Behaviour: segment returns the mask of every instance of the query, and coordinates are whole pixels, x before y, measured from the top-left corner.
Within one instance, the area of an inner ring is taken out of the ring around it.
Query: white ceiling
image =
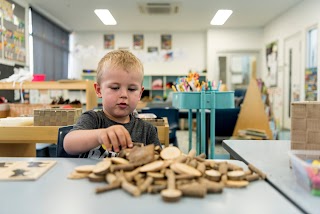
[[[39,11],[46,14],[50,18],[54,17],[59,24],[71,31],[204,31],[209,29],[220,28],[219,26],[211,26],[210,22],[213,16],[218,9],[232,9],[234,12],[226,23],[223,28],[243,28],[262,27],[275,18],[286,12],[287,10],[304,0],[174,0],[176,1],[168,0],[25,0],[32,6]],[[164,15],[148,15],[140,13],[138,6],[142,2],[168,3],[177,2],[181,5],[178,14]],[[104,26],[95,14],[94,9],[109,9],[117,21],[118,25],[114,26]]]

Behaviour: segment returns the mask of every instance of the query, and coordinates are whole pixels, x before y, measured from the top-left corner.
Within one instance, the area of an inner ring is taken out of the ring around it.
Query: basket
[[[64,126],[71,125],[75,124],[77,120],[80,116],[82,113],[82,109],[80,108],[68,109],[64,109],[60,108],[56,109],[52,108],[53,109],[35,109],[34,112],[34,125],[37,126]]]
[[[28,116],[33,116],[34,110],[36,109],[51,108],[51,105],[49,104],[31,104],[15,103],[11,103],[9,104],[10,108],[9,117],[13,117]]]
[[[306,190],[310,192],[314,195],[320,196],[320,165],[318,164],[316,165],[311,162],[315,160],[320,160],[320,151],[318,150],[292,150],[288,152],[291,162],[291,164],[297,183],[301,186]]]
[[[7,118],[5,117],[9,116],[10,110],[10,108],[8,104],[6,103],[1,103],[0,106],[0,118]]]

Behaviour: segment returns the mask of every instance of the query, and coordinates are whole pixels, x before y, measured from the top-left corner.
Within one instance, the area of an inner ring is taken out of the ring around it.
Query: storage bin
[[[206,109],[227,108],[234,108],[234,92],[232,91],[225,92],[215,91],[205,91],[203,92],[174,92],[173,95],[172,105],[177,108],[180,109]]]
[[[300,185],[306,190],[310,192],[314,195],[320,196],[320,165],[318,164],[316,165],[311,162],[315,160],[320,160],[320,150],[292,150],[288,152],[288,153],[291,163],[290,161],[297,183]]]
[[[45,81],[46,77],[46,75],[44,74],[34,74],[33,76],[33,80],[31,81]]]

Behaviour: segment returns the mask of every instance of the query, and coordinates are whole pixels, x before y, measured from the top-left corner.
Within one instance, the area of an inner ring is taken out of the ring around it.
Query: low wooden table
[[[36,157],[36,143],[52,143],[57,144],[58,130],[60,126],[10,126],[6,127],[2,126],[4,127],[0,127],[0,157]]]

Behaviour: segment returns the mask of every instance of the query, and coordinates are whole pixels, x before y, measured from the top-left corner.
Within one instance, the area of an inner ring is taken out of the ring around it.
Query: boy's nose
[[[125,89],[121,89],[120,92],[120,97],[123,98],[127,98],[127,90]]]

